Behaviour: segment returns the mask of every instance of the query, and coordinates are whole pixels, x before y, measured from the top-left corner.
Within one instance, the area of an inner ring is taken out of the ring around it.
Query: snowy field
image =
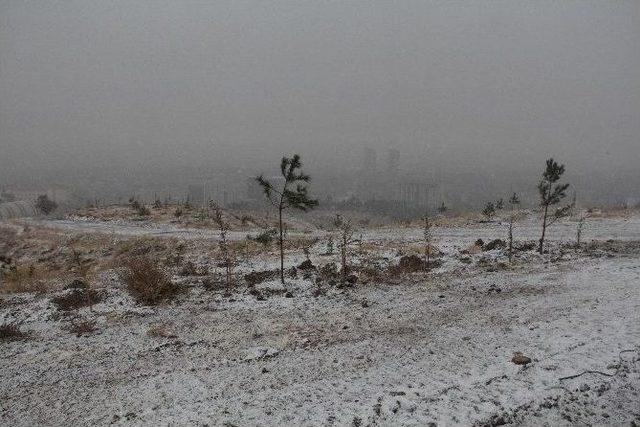
[[[428,274],[409,274],[347,287],[326,286],[319,294],[312,277],[289,279],[286,288],[272,280],[255,285],[262,297],[258,299],[244,287],[232,291],[210,291],[197,282],[184,282],[189,291],[170,304],[148,307],[137,305],[113,274],[104,273],[97,285],[107,293],[104,301],[71,315],[96,321],[96,332],[79,336],[67,332],[70,314],[61,313],[48,294],[28,293],[0,294],[0,323],[19,323],[29,339],[0,342],[0,424],[15,426],[53,425],[368,426],[524,425],[528,426],[597,425],[626,426],[640,424],[640,216],[588,219],[582,238],[593,246],[579,251],[563,249],[558,241],[573,241],[576,224],[570,221],[552,227],[549,253],[541,256],[532,251],[519,253],[514,266],[506,266],[504,250],[459,255],[478,239],[506,238],[505,224],[476,224],[434,230],[435,243],[442,252],[442,266]],[[379,258],[397,263],[399,247],[420,244],[421,230],[415,226],[361,230],[362,242],[378,247]],[[96,227],[112,227],[100,232],[136,236],[137,225],[101,225],[97,222],[65,220],[37,224],[65,232],[95,232]],[[535,217],[517,223],[516,240],[536,240],[540,231]],[[175,229],[185,239],[215,239],[215,232]],[[277,259],[272,255],[244,266],[273,266]],[[532,359],[529,365],[516,365],[511,361],[517,351]],[[287,255],[287,265],[295,265],[305,257],[293,252]],[[314,265],[323,263],[320,247],[310,254]],[[138,226],[164,235],[167,227]]]

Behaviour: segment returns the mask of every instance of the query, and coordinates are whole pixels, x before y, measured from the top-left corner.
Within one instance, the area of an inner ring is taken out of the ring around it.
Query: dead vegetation
[[[78,337],[91,334],[97,330],[96,325],[96,320],[73,320],[69,326],[68,331],[72,334],[76,335]]]
[[[155,324],[151,325],[147,331],[147,336],[155,338],[178,338],[174,333],[169,332],[167,324]]]
[[[181,291],[180,287],[172,282],[166,272],[156,263],[149,258],[145,257],[136,257],[125,261],[119,274],[121,280],[125,285],[130,295],[139,303],[145,305],[154,305],[174,299]]]
[[[2,284],[0,291],[4,293],[44,293],[52,289],[53,285],[51,279],[61,276],[53,272],[49,272],[42,268],[33,264],[13,266],[2,274]]]
[[[18,325],[14,323],[9,323],[11,324],[6,324],[0,325],[0,341],[12,341],[23,340],[28,338],[28,334],[22,331]]]
[[[56,305],[59,310],[66,311],[77,310],[84,307],[90,307],[104,300],[104,292],[89,288],[87,284],[78,280],[72,283],[63,295],[52,298],[52,302]]]

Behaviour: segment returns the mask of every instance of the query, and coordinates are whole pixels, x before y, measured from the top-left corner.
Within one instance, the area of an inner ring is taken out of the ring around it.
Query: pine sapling
[[[227,236],[229,225],[224,219],[222,209],[216,205],[211,205],[214,212],[213,220],[218,227],[219,235],[218,247],[219,247],[226,275],[226,284],[229,288],[233,282],[233,261],[231,251],[228,243]]]
[[[542,255],[544,246],[545,234],[548,227],[560,219],[567,216],[570,212],[572,208],[572,204],[557,208],[549,217],[549,207],[559,204],[562,199],[566,196],[566,191],[569,186],[569,183],[563,184],[557,183],[561,178],[565,171],[565,166],[556,162],[551,158],[546,161],[546,166],[542,179],[538,185],[538,189],[540,197],[540,204],[543,209],[543,215],[542,234],[539,243],[538,251]]]
[[[521,203],[518,197],[517,193],[514,192],[512,196],[508,202],[510,206],[509,225],[509,230],[508,235],[509,241],[508,254],[509,262],[512,262],[513,252],[513,226],[515,219],[515,207]]]
[[[292,158],[282,157],[280,168],[284,181],[281,187],[277,188],[268,180],[261,175],[255,178],[258,183],[261,187],[267,199],[278,211],[279,246],[280,250],[280,269],[281,283],[285,285],[284,266],[284,236],[283,211],[289,208],[300,210],[304,212],[313,208],[318,205],[318,201],[309,197],[306,184],[310,181],[310,176],[301,171],[302,163],[298,154],[294,154]]]
[[[484,207],[482,213],[487,219],[487,221],[491,221],[493,217],[495,214],[495,207],[493,203],[494,202],[487,202]]]

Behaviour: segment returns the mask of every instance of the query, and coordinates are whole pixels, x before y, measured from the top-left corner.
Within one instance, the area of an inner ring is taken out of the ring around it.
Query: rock
[[[357,276],[352,274],[352,275],[347,276],[346,281],[348,282],[346,283],[352,284],[352,285],[357,283],[358,279],[358,277]]]
[[[482,248],[484,245],[484,241],[481,239],[477,239],[474,244],[476,246],[478,246]]]
[[[532,361],[530,357],[525,356],[520,352],[516,352],[511,360],[514,364],[519,365],[526,365],[531,363]]]
[[[292,292],[291,291],[287,291],[285,294],[285,298],[293,298],[294,296]]]

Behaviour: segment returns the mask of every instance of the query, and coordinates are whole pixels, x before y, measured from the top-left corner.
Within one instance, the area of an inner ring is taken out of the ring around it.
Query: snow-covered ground
[[[76,313],[97,322],[98,332],[78,338],[65,330],[71,320],[58,311],[48,295],[0,295],[0,323],[19,322],[30,339],[0,343],[0,424],[22,426],[45,425],[205,425],[265,426],[370,425],[390,426],[461,425],[631,425],[640,422],[640,245],[640,221],[633,217],[591,220],[585,225],[584,240],[622,240],[616,250],[542,257],[531,256],[513,268],[442,268],[427,277],[412,274],[389,283],[368,283],[345,289],[329,288],[319,296],[309,280],[292,278],[286,288],[293,294],[286,297],[282,286],[273,281],[257,285],[267,297],[259,301],[244,289],[231,295],[194,285],[173,304],[151,308],[137,306],[116,281],[105,278],[106,301]],[[434,230],[438,245],[449,256],[479,239],[503,238],[504,225],[482,225]],[[367,242],[418,242],[421,229],[390,228],[361,233]],[[539,231],[534,220],[525,220],[516,228],[517,239],[534,240]],[[575,222],[554,226],[550,239],[574,239]],[[533,359],[525,368],[511,362],[515,351]],[[149,335],[148,331],[160,328],[166,333]]]

